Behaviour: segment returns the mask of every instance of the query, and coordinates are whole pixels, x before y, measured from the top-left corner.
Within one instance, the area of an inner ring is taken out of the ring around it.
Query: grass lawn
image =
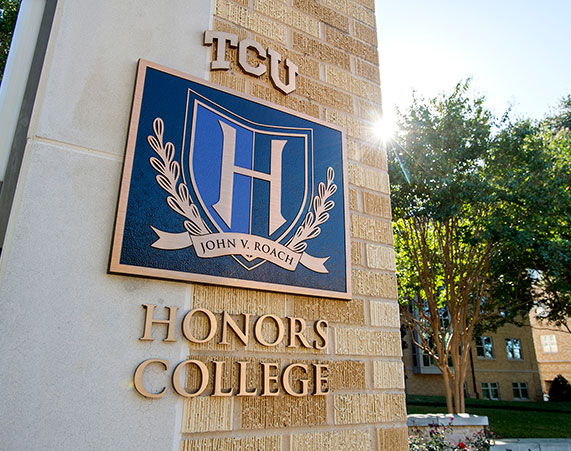
[[[547,403],[513,402],[474,400],[466,400],[466,409],[469,414],[487,416],[492,430],[504,438],[571,438],[571,403]],[[409,414],[442,413],[446,411],[444,397],[410,396],[407,399],[407,409]]]

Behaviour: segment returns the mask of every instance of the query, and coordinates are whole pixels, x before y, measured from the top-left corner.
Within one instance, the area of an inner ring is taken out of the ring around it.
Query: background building
[[[465,397],[511,401],[541,401],[544,393],[548,392],[550,383],[559,373],[568,379],[571,374],[571,335],[563,328],[556,328],[539,322],[533,311],[522,327],[507,323],[495,332],[476,337],[471,346],[471,353],[465,381]],[[430,357],[421,351],[413,344],[409,332],[404,339],[407,345],[403,352],[403,361],[405,366],[406,394],[444,396],[445,392],[441,373]]]
[[[555,327],[545,322],[538,320],[535,309],[530,316],[534,342],[538,365],[541,377],[542,390],[548,394],[552,380],[558,375],[561,375],[571,382],[571,332],[565,327]]]
[[[527,400],[536,401],[542,399],[539,371],[531,327],[518,327],[508,323],[497,331],[475,339],[471,347],[471,356],[466,375],[465,388],[465,397],[504,400]],[[406,383],[407,394],[439,395],[444,396],[445,392],[440,371],[431,361],[430,357],[421,352],[416,346],[412,345],[409,336],[405,339],[408,345],[404,352]]]

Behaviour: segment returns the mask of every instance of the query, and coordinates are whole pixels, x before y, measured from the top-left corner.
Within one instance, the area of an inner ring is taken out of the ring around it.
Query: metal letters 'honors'
[[[110,268],[112,272],[349,299],[350,291],[345,162],[343,132],[337,127],[264,101],[243,95],[145,61],[140,60],[124,168]]]

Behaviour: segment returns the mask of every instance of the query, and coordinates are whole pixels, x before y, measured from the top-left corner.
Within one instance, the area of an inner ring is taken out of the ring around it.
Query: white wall
[[[112,450],[178,449],[180,442],[180,411],[183,403],[170,392],[160,400],[146,400],[129,388],[136,365],[146,358],[161,357],[177,363],[187,355],[185,343],[141,342],[144,303],[175,305],[188,310],[191,296],[189,285],[106,274],[137,63],[139,57],[207,79],[210,49],[202,45],[202,32],[210,28],[212,0],[59,0],[30,128],[27,145],[0,262],[0,347],[2,354],[0,369],[0,446],[4,449]]]

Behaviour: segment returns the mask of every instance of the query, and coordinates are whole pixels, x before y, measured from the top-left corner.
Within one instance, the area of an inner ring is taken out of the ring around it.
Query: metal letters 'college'
[[[265,102],[223,89],[145,61],[140,61],[139,70],[120,197],[110,268],[114,272],[273,290],[348,299],[350,295],[348,236],[346,216],[346,174],[343,132],[336,127]]]

